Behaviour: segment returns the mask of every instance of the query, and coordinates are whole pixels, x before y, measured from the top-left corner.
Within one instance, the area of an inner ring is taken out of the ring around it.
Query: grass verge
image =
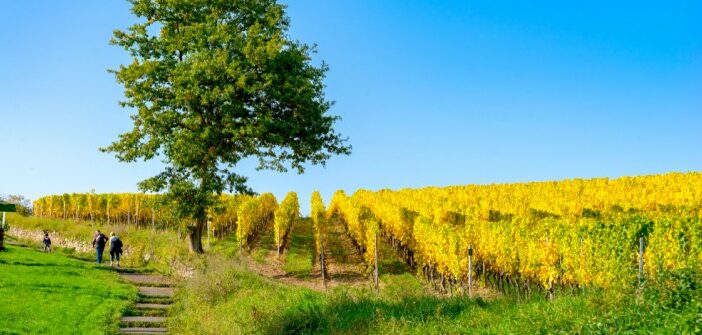
[[[6,251],[0,252],[0,334],[112,334],[117,332],[120,315],[137,296],[136,289],[130,285],[122,283],[119,279],[117,273],[108,268],[68,258],[61,254],[41,252],[9,245]]]

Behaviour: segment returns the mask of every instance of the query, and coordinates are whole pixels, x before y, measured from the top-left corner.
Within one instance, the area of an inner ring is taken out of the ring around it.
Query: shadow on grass
[[[346,333],[365,334],[378,327],[376,323],[381,320],[396,319],[411,323],[421,323],[436,319],[454,319],[472,309],[481,309],[488,308],[491,303],[478,298],[471,300],[458,298],[446,299],[431,297],[409,297],[396,301],[386,301],[370,298],[352,299],[342,294],[331,299],[329,304],[322,304],[305,301],[289,309],[281,315],[280,319],[272,323],[270,328],[266,330],[266,334],[311,334]]]

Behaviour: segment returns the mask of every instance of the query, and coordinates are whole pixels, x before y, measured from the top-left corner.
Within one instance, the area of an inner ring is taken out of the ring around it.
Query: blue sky
[[[336,128],[351,139],[353,155],[332,158],[326,168],[310,167],[304,175],[254,171],[252,162],[243,162],[240,172],[250,177],[249,184],[258,192],[272,191],[280,198],[289,190],[298,191],[305,212],[311,190],[319,189],[327,202],[334,190],[374,189],[648,174],[675,171],[702,171],[702,26],[700,2],[590,1],[576,2],[417,1],[358,1],[286,0],[293,38],[318,45],[317,61],[324,60],[331,66],[326,80],[328,97],[337,102],[330,112],[343,117]],[[134,21],[126,1],[40,1],[0,1],[0,134],[3,148],[0,163],[0,194],[22,194],[31,198],[58,192],[134,192],[138,181],[159,171],[159,163],[120,164],[113,156],[97,151],[130,127],[129,111],[117,107],[123,91],[106,70],[130,60],[121,49],[107,44],[113,29],[126,27]]]

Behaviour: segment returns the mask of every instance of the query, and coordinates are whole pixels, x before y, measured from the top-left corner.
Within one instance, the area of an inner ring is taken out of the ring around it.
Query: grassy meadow
[[[136,297],[137,293],[134,287],[120,282],[117,273],[106,267],[70,258],[61,253],[45,253],[30,249],[9,245],[6,250],[0,253],[0,334],[112,334],[117,331],[119,316]]]
[[[700,282],[690,277],[677,278],[669,288],[651,288],[641,293],[640,298],[633,292],[618,292],[592,291],[582,294],[564,294],[551,301],[535,296],[528,299],[506,296],[489,299],[438,296],[427,291],[415,277],[408,273],[381,276],[382,288],[378,295],[369,287],[336,287],[324,292],[294,285],[287,285],[251,272],[236,258],[232,259],[210,254],[204,267],[181,289],[169,328],[180,334],[480,334],[612,334],[692,334],[702,332],[702,296],[699,290],[690,291],[686,285]],[[680,294],[689,295],[682,300]]]

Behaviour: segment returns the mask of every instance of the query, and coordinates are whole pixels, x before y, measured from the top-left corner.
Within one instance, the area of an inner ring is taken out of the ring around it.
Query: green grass
[[[265,263],[267,258],[271,251],[276,249],[274,234],[272,227],[268,228],[270,229],[266,229],[259,234],[253,244],[254,248],[250,252],[253,259],[257,262],[261,264]]]
[[[187,334],[474,334],[608,334],[612,333],[633,334],[665,334],[698,333],[702,330],[702,295],[698,287],[690,288],[684,279],[667,288],[648,289],[644,293],[640,304],[633,292],[590,291],[586,294],[562,294],[551,302],[537,296],[526,300],[513,297],[503,297],[490,300],[440,297],[426,293],[409,274],[386,276],[385,288],[378,294],[367,288],[338,288],[324,293],[300,287],[285,285],[249,272],[234,260],[211,255],[206,262],[207,266],[188,282],[178,296],[170,326],[176,333]]]
[[[429,290],[395,254],[386,244],[380,244],[381,292],[376,294],[369,285],[339,286],[326,292],[281,283],[253,273],[245,267],[237,252],[227,242],[219,244],[204,258],[194,278],[188,281],[175,299],[174,313],[169,326],[175,333],[186,334],[482,334],[684,334],[702,333],[702,280],[695,274],[669,274],[666,278],[652,280],[647,288],[638,295],[633,288],[627,291],[609,291],[589,289],[586,293],[559,292],[555,300],[547,301],[543,296],[499,296],[489,300],[439,296]],[[313,242],[310,228],[301,223],[294,228],[283,270],[303,280],[310,271]]]
[[[119,281],[117,273],[108,268],[69,258],[57,253],[45,253],[9,245],[6,251],[0,252],[0,334],[111,334],[117,331],[119,316],[136,297],[137,293],[135,288]]]
[[[301,219],[295,222],[289,237],[290,241],[288,244],[289,249],[285,251],[285,263],[282,269],[287,273],[298,278],[308,278],[312,268],[312,261],[315,251],[315,246],[312,223],[310,219]]]

